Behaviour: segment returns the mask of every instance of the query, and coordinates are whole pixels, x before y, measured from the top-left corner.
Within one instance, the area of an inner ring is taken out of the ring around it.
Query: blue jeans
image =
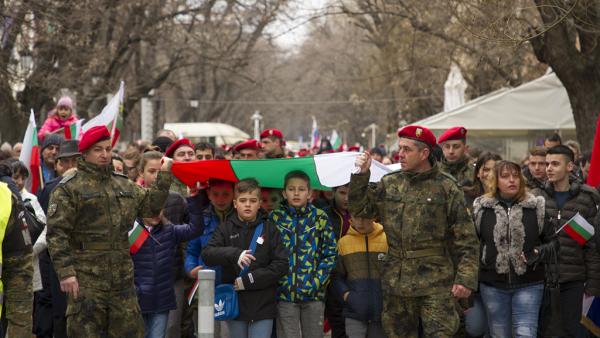
[[[480,293],[475,293],[473,300],[473,306],[465,312],[465,329],[468,335],[474,337],[485,336],[488,332],[488,325],[486,315],[486,311],[483,304]]]
[[[166,333],[169,311],[164,311],[166,312],[156,313],[142,314],[144,322],[145,334],[144,338],[164,338],[166,335]]]
[[[500,289],[480,283],[480,290],[483,303],[487,313],[488,324],[491,337],[496,338],[513,337],[513,333],[515,338],[528,337],[536,337],[539,316],[539,312],[542,300],[544,287],[543,283],[533,285],[514,289]]]
[[[273,319],[264,319],[266,320],[250,321],[244,321],[232,320],[226,322],[228,326],[229,332],[229,337],[242,338],[256,338],[271,337],[273,326]]]

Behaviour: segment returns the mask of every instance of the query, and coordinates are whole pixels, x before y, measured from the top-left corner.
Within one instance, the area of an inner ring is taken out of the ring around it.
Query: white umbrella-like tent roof
[[[177,135],[192,139],[207,139],[214,138],[216,145],[229,144],[233,144],[237,142],[249,139],[250,137],[247,133],[233,126],[227,124],[210,122],[201,122],[197,123],[165,123],[164,128],[174,131]]]
[[[575,130],[575,125],[572,110],[566,90],[555,73],[549,73],[537,79],[514,88],[503,88],[468,102],[461,106],[449,111],[440,113],[414,123],[434,130],[444,130],[456,126],[465,126],[469,131],[546,130]]]

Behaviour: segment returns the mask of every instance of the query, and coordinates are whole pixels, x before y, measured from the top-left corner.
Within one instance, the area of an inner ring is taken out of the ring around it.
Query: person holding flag
[[[562,327],[569,337],[575,337],[582,328],[580,324],[582,309],[583,294],[600,296],[600,255],[596,249],[595,241],[588,241],[591,237],[590,228],[586,223],[593,223],[597,213],[597,206],[600,200],[600,196],[594,188],[570,179],[570,174],[574,167],[574,155],[571,149],[563,145],[559,145],[548,149],[546,156],[548,182],[543,189],[534,189],[531,193],[544,197],[545,201],[546,214],[558,234],[560,247],[558,255],[558,262]]]
[[[71,98],[67,96],[62,96],[59,100],[56,106],[49,114],[38,134],[39,141],[43,141],[47,135],[54,133],[58,133],[62,131],[63,134],[68,131],[65,129],[70,129],[70,125],[75,124],[78,120],[73,108],[73,102]]]
[[[152,217],[159,214],[168,196],[172,178],[170,174],[171,160],[165,159],[157,180],[147,191],[121,175],[114,173],[112,169],[112,138],[107,126],[100,125],[88,129],[82,136],[78,149],[82,154],[82,158],[78,160],[76,173],[67,174],[52,193],[48,210],[47,241],[50,254],[60,281],[61,290],[69,295],[66,314],[68,336],[72,338],[117,337],[143,337],[143,323],[134,285],[128,233],[137,217]]]

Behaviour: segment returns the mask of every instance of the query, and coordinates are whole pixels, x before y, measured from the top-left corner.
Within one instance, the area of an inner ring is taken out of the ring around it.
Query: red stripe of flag
[[[209,160],[205,161],[185,162],[173,162],[172,171],[178,178],[182,182],[188,186],[193,186],[198,182],[204,183],[209,179],[216,179],[233,182],[237,182],[239,180],[231,166],[230,161],[226,160]]]
[[[587,179],[587,184],[593,187],[598,187],[600,184],[600,123],[600,114],[598,117],[596,130],[592,152],[590,163],[590,166]]]
[[[563,229],[581,246],[583,246],[588,241],[583,237],[576,231],[568,225]]]

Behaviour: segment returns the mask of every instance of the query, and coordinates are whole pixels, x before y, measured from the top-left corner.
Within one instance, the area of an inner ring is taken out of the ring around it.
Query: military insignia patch
[[[384,253],[379,253],[377,257],[378,260],[381,261],[385,261],[386,259],[386,254]]]
[[[53,216],[57,210],[57,204],[55,203],[51,203],[48,208],[48,216]]]
[[[422,133],[422,129],[421,128],[417,128],[415,131],[415,133],[416,137],[420,137]]]

